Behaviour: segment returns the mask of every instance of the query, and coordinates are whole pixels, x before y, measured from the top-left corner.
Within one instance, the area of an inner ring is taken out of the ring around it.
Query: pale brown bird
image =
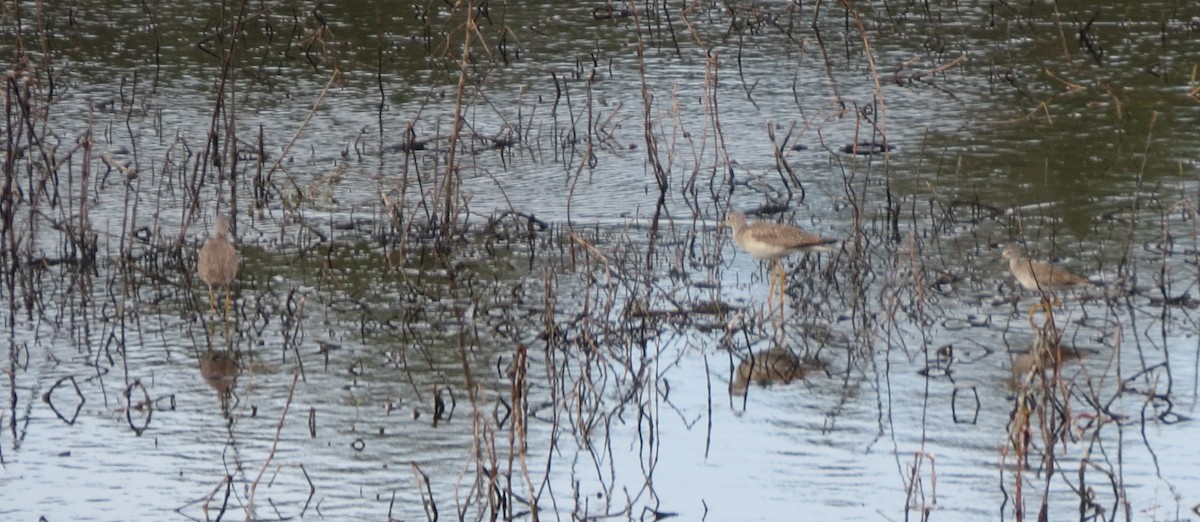
[[[791,225],[772,222],[761,222],[748,223],[744,214],[739,211],[731,211],[720,225],[732,228],[735,243],[746,252],[757,258],[771,260],[778,276],[781,295],[783,283],[783,269],[780,260],[796,252],[829,252],[834,250],[827,245],[838,243],[836,239],[825,238]],[[771,291],[776,283],[773,275]]]
[[[226,314],[230,307],[230,292],[229,285],[236,277],[238,270],[238,259],[236,250],[228,236],[229,219],[225,216],[218,216],[215,221],[212,238],[208,239],[199,251],[198,266],[198,272],[201,279],[209,286],[210,294],[210,308],[215,312],[215,298],[214,289],[218,287],[224,287],[226,291]]]
[[[1040,293],[1042,298],[1039,304],[1032,306],[1029,310],[1030,318],[1040,308],[1050,313],[1052,296],[1055,307],[1061,302],[1053,295],[1056,290],[1065,290],[1091,284],[1088,280],[1051,264],[1027,258],[1021,252],[1020,248],[1016,245],[1010,245],[1002,250],[1002,257],[1009,260],[1009,267],[1012,274],[1025,289]]]
[[[1017,245],[1008,245],[1002,252],[1002,257],[1009,260],[1009,267],[1012,274],[1023,287],[1029,290],[1040,292],[1050,293],[1056,290],[1062,290],[1089,284],[1088,280],[1051,264],[1027,258],[1021,252]]]

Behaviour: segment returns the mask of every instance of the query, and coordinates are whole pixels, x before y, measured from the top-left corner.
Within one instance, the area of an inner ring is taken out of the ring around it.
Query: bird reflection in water
[[[219,397],[223,415],[228,416],[231,405],[230,400],[236,385],[236,380],[241,371],[237,356],[234,352],[220,351],[207,351],[200,355],[200,373],[205,382],[216,391]]]
[[[754,354],[744,359],[738,366],[730,384],[730,392],[735,395],[744,395],[750,383],[766,386],[774,384],[787,384],[799,379],[803,379],[807,371],[817,369],[817,364],[811,362],[808,366],[788,350],[783,348],[775,348],[768,351]]]
[[[1048,338],[1045,332],[1039,331],[1036,335],[1030,352],[1016,354],[1013,358],[1012,365],[1012,378],[1005,384],[1012,390],[1022,390],[1046,384],[1047,372],[1057,377],[1062,373],[1064,362],[1082,359],[1083,353],[1075,348],[1061,346],[1057,339]]]

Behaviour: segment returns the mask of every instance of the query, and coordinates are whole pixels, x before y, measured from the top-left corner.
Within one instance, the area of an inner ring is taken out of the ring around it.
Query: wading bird
[[[1049,305],[1050,297],[1055,291],[1069,289],[1090,284],[1088,280],[1057,266],[1025,257],[1017,245],[1010,245],[1002,250],[1002,257],[1008,260],[1011,273],[1025,289],[1038,292],[1043,296],[1041,306]],[[1030,308],[1031,315],[1038,306]]]
[[[838,243],[836,239],[825,238],[792,225],[770,222],[761,222],[748,223],[744,214],[738,211],[731,211],[721,225],[732,229],[735,243],[742,249],[756,258],[772,260],[773,270],[770,288],[772,298],[775,287],[778,283],[781,304],[783,299],[784,272],[780,260],[796,252],[829,252],[834,250],[827,245]]]
[[[236,277],[238,270],[238,259],[236,250],[228,237],[229,219],[225,216],[218,216],[215,221],[212,237],[206,241],[199,251],[198,272],[201,279],[209,286],[210,294],[210,310],[215,312],[215,296],[214,289],[218,287],[224,287],[226,292],[225,311],[227,315],[231,305],[230,289],[229,285]]]

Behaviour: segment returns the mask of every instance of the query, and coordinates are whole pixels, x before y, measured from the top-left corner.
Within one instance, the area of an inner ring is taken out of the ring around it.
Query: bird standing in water
[[[214,289],[218,287],[224,287],[226,292],[226,304],[225,311],[227,316],[231,305],[230,289],[229,285],[236,277],[238,270],[238,259],[236,249],[228,237],[229,219],[225,216],[218,216],[215,221],[212,237],[207,240],[199,251],[198,272],[201,279],[209,286],[210,294],[210,310],[215,312],[215,296]]]
[[[1042,306],[1049,304],[1050,298],[1055,291],[1068,289],[1091,284],[1088,280],[1057,266],[1025,257],[1017,245],[1010,245],[1002,250],[1002,257],[1008,260],[1010,270],[1021,286],[1028,290],[1039,292],[1042,296]],[[1031,315],[1038,306],[1029,309]]]
[[[829,245],[837,243],[836,239],[825,238],[792,225],[770,222],[761,222],[748,223],[744,214],[738,211],[731,211],[721,225],[732,229],[735,243],[754,258],[772,260],[773,270],[770,286],[771,298],[777,283],[780,291],[780,303],[783,299],[784,274],[781,259],[797,252],[829,252],[833,250]]]

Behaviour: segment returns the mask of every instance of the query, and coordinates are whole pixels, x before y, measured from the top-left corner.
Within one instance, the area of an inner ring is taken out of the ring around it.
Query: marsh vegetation
[[[15,3],[3,11],[5,56],[3,186],[0,190],[0,293],[7,358],[0,456],[3,519],[658,520],[791,520],[800,509],[821,520],[1185,520],[1200,517],[1200,457],[1193,443],[1200,349],[1196,315],[1200,262],[1195,203],[1200,195],[1200,8],[1193,2],[990,3],[741,1],[605,3],[415,2],[120,3],[84,0],[57,5]],[[735,211],[839,240],[830,250],[786,256],[781,297],[771,298],[771,265],[739,250],[720,222]],[[197,269],[201,248],[224,215],[239,263],[229,296]],[[1007,245],[1088,279],[1071,289],[1029,288],[1000,254]]]

